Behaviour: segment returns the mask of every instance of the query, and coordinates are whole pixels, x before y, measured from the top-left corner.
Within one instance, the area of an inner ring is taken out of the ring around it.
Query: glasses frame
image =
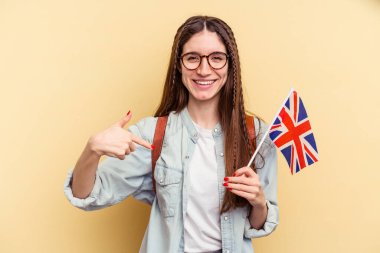
[[[181,61],[181,62],[186,69],[190,70],[194,70],[198,69],[202,62],[204,57],[206,57],[208,65],[213,69],[215,70],[219,70],[225,67],[228,61],[229,55],[223,52],[221,52],[215,51],[217,52],[213,52],[208,55],[201,55],[197,53],[193,52],[186,53],[179,57]],[[222,54],[223,54],[226,56],[226,60],[223,66],[219,68],[215,68],[211,65],[209,60],[209,56],[215,54],[215,53]],[[186,56],[190,54],[194,54],[199,56],[200,58],[200,60],[198,66],[195,68],[190,68],[186,67],[186,66],[183,59],[184,59],[185,55]]]

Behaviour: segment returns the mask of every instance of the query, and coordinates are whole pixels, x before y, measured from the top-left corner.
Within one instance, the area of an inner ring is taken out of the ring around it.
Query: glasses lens
[[[225,66],[227,59],[227,58],[226,54],[217,52],[209,55],[208,59],[210,64],[212,68],[217,69],[219,69]]]
[[[186,68],[191,69],[195,69],[199,66],[201,59],[201,58],[198,54],[194,54],[190,53],[191,54],[185,54],[182,58],[183,63]]]

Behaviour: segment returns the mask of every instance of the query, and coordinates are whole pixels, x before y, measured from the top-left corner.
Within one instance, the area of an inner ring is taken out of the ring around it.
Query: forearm
[[[267,219],[268,209],[266,202],[264,202],[264,205],[260,205],[252,206],[249,217],[249,222],[250,220],[251,227],[258,230],[262,228],[265,223],[266,219]]]
[[[99,162],[100,156],[91,150],[88,144],[87,144],[76,164],[74,169],[72,182],[71,187],[72,188],[73,196],[79,198],[83,199],[89,196],[94,186],[95,182],[96,172]]]

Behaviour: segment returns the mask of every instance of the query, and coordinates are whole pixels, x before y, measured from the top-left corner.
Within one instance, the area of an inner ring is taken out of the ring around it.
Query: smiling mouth
[[[197,84],[203,86],[205,86],[213,84],[216,80],[192,80]]]

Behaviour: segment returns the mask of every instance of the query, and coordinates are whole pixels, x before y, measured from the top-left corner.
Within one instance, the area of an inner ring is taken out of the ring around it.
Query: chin
[[[210,101],[214,99],[215,99],[217,94],[206,94],[208,95],[204,94],[206,95],[201,95],[193,96],[193,97],[196,101],[205,102]]]

